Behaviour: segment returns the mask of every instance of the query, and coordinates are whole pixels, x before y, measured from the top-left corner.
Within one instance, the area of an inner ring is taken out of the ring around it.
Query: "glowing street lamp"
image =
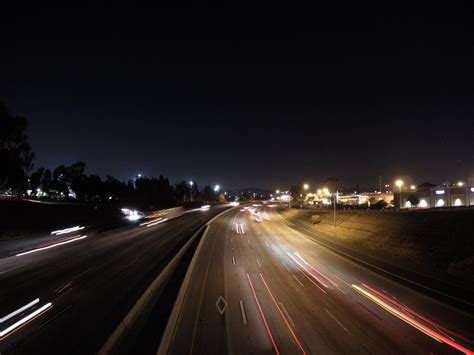
[[[214,192],[218,192],[220,190],[220,186],[219,185],[215,185],[214,190]]]
[[[279,194],[280,192],[280,190],[278,188],[275,192],[277,193],[275,194]]]
[[[465,184],[461,181],[459,181],[457,184],[458,187],[461,187]]]
[[[402,206],[402,194],[401,190],[403,185],[404,184],[402,180],[401,181],[400,179],[395,182],[396,187],[397,185],[399,189],[399,207],[401,210]]]
[[[411,190],[415,190],[416,188],[416,186],[415,185],[411,185],[410,188]]]
[[[304,190],[308,190],[309,188],[309,186],[306,182],[303,186]]]

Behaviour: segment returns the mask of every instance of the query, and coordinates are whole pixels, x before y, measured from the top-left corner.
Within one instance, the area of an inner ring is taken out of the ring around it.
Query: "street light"
[[[402,180],[397,180],[395,183],[396,187],[397,185],[399,189],[399,200],[400,198],[399,205],[400,210],[402,207],[402,194],[401,190],[403,185],[404,184]]]
[[[410,188],[411,190],[415,190],[416,188],[416,186],[415,185],[411,185]]]
[[[304,189],[307,190],[309,189],[309,186],[306,182],[303,186]]]
[[[278,188],[275,192],[277,193],[275,194],[279,194],[280,192],[280,190]]]
[[[139,172],[137,175],[138,178],[141,178],[142,176],[141,172],[140,174]]]
[[[191,186],[190,193],[190,199],[192,203],[193,201],[193,192],[192,190],[194,183],[192,180],[189,182],[190,188]]]
[[[459,181],[457,184],[457,186],[461,187],[465,184],[461,181]]]
[[[220,186],[219,185],[215,185],[214,190],[216,192],[218,192],[220,190]]]

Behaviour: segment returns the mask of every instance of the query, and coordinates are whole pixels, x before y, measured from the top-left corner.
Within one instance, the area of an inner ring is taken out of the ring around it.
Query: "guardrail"
[[[170,277],[178,266],[183,257],[201,233],[205,233],[209,225],[217,218],[223,214],[233,210],[233,207],[218,214],[199,228],[187,242],[183,246],[153,281],[119,324],[99,351],[98,355],[127,353],[127,345],[136,334],[143,328],[147,321],[147,313],[151,311],[158,301],[162,291],[165,289]],[[195,251],[198,251],[203,240],[202,236]],[[190,268],[193,264],[190,264],[186,273],[185,280]],[[195,253],[192,260],[195,260]]]

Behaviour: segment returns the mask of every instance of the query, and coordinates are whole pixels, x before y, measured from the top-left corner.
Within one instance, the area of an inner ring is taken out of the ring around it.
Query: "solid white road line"
[[[302,282],[294,275],[292,275],[293,277],[301,286],[302,287],[304,288],[304,286]]]
[[[247,319],[244,307],[243,302],[242,300],[239,301],[240,305],[240,308],[241,312],[242,320],[244,324],[247,324]]]
[[[337,322],[339,326],[343,328],[347,333],[348,331],[348,329],[344,327],[340,321],[333,315],[331,314],[329,310],[325,308],[325,311]]]

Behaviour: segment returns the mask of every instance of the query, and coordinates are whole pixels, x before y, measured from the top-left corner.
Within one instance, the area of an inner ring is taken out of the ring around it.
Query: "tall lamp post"
[[[401,180],[397,180],[395,183],[396,187],[397,185],[399,189],[399,210],[403,209],[402,208],[402,191],[403,181]]]
[[[193,202],[193,187],[194,183],[192,180],[189,182],[190,188],[190,202]]]

